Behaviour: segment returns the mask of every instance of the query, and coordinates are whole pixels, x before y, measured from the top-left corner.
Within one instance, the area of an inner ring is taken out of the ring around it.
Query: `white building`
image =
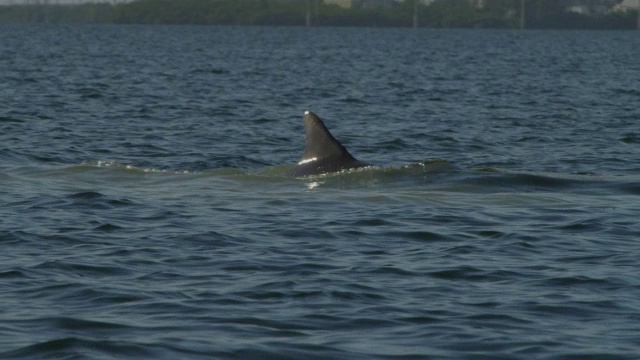
[[[470,0],[471,5],[479,9],[483,9],[485,7],[486,3],[486,1],[484,0]]]
[[[386,7],[390,6],[394,3],[403,1],[405,0],[323,0],[324,4],[332,4],[337,5],[343,8],[364,7],[370,7],[381,6]]]
[[[353,6],[354,0],[324,0],[323,3],[325,4],[332,5],[330,4],[341,6],[339,7],[346,8],[350,8]]]
[[[590,10],[588,6],[584,5],[574,5],[567,8],[567,11],[570,12],[583,15],[588,15],[590,12]]]
[[[640,0],[624,0],[623,2],[613,7],[614,11],[620,11],[639,10],[640,12]]]

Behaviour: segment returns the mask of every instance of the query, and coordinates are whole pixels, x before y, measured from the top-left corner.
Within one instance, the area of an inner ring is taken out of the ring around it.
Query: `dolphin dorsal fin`
[[[300,164],[328,158],[340,158],[344,160],[355,160],[349,153],[346,148],[335,139],[318,116],[312,112],[306,111],[304,115],[304,125],[306,137],[305,149],[302,158],[299,163]]]

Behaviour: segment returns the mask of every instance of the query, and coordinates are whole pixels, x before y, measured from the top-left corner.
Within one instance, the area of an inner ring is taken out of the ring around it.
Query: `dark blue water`
[[[637,359],[640,352],[640,61],[640,35],[634,32],[590,32],[273,28],[3,25],[0,35],[0,358],[11,359]],[[298,179],[282,176],[301,157],[304,144],[302,113],[308,109],[315,111],[355,157],[378,166],[351,172]]]

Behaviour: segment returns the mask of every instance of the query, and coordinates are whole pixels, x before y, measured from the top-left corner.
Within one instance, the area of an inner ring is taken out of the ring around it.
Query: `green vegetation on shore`
[[[360,8],[344,9],[334,5],[325,5],[319,0],[305,1],[293,0],[139,0],[134,2],[114,5],[103,3],[76,5],[22,5],[0,6],[0,22],[83,23],[156,24],[247,25],[305,26],[308,17],[312,26],[357,26],[408,27],[413,25],[414,3],[410,0],[387,7]],[[418,5],[419,27],[495,28],[516,28],[520,26],[521,18],[520,0],[487,0],[484,8],[477,8],[467,0],[437,0],[428,6]],[[566,11],[566,0],[525,0],[525,23],[528,28],[614,29],[635,29],[639,25],[637,12],[615,13],[589,16]]]

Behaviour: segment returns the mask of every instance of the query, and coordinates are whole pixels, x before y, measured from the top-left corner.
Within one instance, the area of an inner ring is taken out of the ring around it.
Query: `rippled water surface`
[[[636,32],[591,32],[195,27],[2,25],[0,31],[0,355],[4,359],[212,359],[635,359],[640,353],[640,90],[638,83],[640,38]],[[298,178],[282,176],[301,157],[304,144],[302,113],[313,109],[354,156],[377,166],[344,173]]]

